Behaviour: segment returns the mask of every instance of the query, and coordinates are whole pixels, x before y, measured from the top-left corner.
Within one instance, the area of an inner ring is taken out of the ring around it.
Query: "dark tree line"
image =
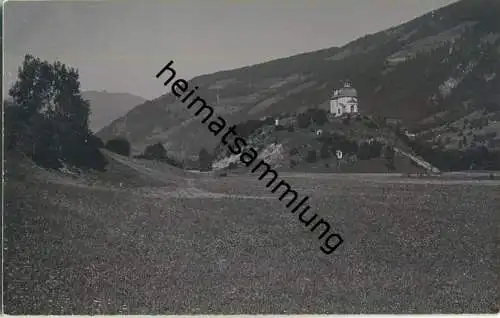
[[[484,146],[476,147],[470,147],[464,150],[456,149],[443,149],[439,147],[434,147],[423,140],[411,140],[405,135],[402,129],[396,129],[395,132],[398,137],[410,147],[411,147],[413,151],[427,161],[441,170],[446,171],[457,171],[474,169],[479,170],[500,170],[500,151],[491,150]],[[463,140],[460,141],[462,146],[465,146],[467,142],[467,138],[463,135]]]
[[[140,159],[152,160],[166,163],[179,168],[183,168],[184,167],[183,163],[178,161],[174,159],[168,155],[167,151],[162,143],[159,142],[154,144],[148,145],[145,149],[142,154],[136,155],[133,157]],[[110,140],[106,143],[105,148],[116,153],[120,155],[126,156],[130,156],[131,152],[131,147],[129,141],[125,138],[120,137]]]
[[[312,108],[314,109],[308,109],[306,112],[298,114],[296,118],[297,120],[297,125],[298,127],[303,129],[309,127],[309,125],[313,123],[317,125],[321,126],[327,123],[328,122],[327,111],[326,111],[322,109],[316,109]]]
[[[380,157],[382,154],[383,144],[377,141],[367,142],[363,142],[359,145],[356,141],[352,140],[345,136],[340,134],[333,134],[326,136],[322,136],[317,139],[322,143],[322,147],[320,151],[321,158],[329,158],[329,154],[327,154],[327,150],[330,149],[330,154],[335,155],[336,151],[339,150],[344,154],[349,155],[355,155],[361,160],[367,160]]]
[[[62,167],[63,163],[81,167],[103,169],[107,163],[98,148],[103,147],[103,142],[89,130],[88,123],[90,112],[90,104],[81,97],[78,71],[57,61],[51,64],[30,55],[26,55],[22,65],[18,68],[18,79],[8,91],[13,100],[5,106],[5,133],[6,149],[19,151],[30,157],[37,163],[45,167],[56,168]]]
[[[264,120],[253,120],[253,119],[237,124],[235,130],[238,134],[241,137],[246,138],[256,131],[258,129],[264,126],[274,124],[274,122],[273,118],[269,117]]]
[[[429,162],[441,170],[446,171],[479,170],[500,170],[500,152],[491,150],[483,146],[471,148],[465,150],[451,149],[443,149],[436,147],[434,147],[422,141],[409,141],[409,144],[415,152],[421,156],[425,160]]]

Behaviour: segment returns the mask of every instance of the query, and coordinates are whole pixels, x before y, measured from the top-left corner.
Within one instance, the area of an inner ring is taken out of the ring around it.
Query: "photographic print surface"
[[[3,312],[10,315],[187,314],[319,314],[498,313],[500,281],[500,23],[500,2],[494,0],[350,1],[207,1],[7,1],[3,8],[4,205],[3,216]]]

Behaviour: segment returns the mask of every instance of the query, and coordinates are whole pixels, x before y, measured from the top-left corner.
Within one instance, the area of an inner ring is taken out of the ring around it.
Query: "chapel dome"
[[[343,88],[337,89],[334,92],[333,97],[337,98],[344,97],[353,97],[357,98],[358,97],[357,90],[351,86],[350,82],[346,81]]]

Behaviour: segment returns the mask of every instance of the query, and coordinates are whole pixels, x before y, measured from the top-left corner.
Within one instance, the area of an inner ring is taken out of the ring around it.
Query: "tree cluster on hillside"
[[[396,170],[395,161],[395,151],[393,147],[389,146],[385,146],[384,151],[384,156],[386,160],[386,166],[390,172]]]
[[[320,156],[325,159],[330,157],[332,155],[336,155],[336,151],[339,150],[346,155],[355,155],[361,160],[366,160],[382,156],[383,144],[377,141],[363,142],[359,145],[356,141],[352,140],[345,135],[337,134],[329,134],[317,138],[322,144],[320,151]],[[327,154],[328,149],[330,153]]]
[[[357,157],[361,160],[368,160],[374,158],[378,158],[381,156],[383,148],[383,144],[377,141],[374,141],[370,143],[368,142],[363,142],[359,147],[358,154],[357,152]]]
[[[167,157],[167,152],[165,148],[162,143],[158,142],[158,143],[153,144],[146,147],[143,154],[145,158],[150,159],[159,160],[166,159]]]
[[[312,108],[313,109],[309,109],[307,112],[310,116],[312,122],[317,125],[321,126],[327,123],[328,121],[327,113],[326,111],[322,109],[318,109]]]
[[[81,97],[78,71],[57,61],[51,64],[27,54],[18,70],[18,79],[8,91],[14,102],[5,105],[5,132],[6,150],[18,150],[30,157],[37,163],[43,166],[53,168],[61,168],[63,163],[85,168],[104,169],[107,162],[98,149],[103,146],[102,141],[91,133],[88,127],[90,104]]]
[[[323,143],[321,148],[320,151],[320,157],[323,159],[327,159],[331,157],[332,155],[329,146],[327,144]]]
[[[473,147],[469,147],[467,136],[462,136],[462,139],[458,141],[459,148],[467,148],[465,149],[444,149],[441,147],[435,147],[421,138],[414,140],[409,139],[404,133],[403,129],[396,129],[395,132],[399,139],[405,143],[417,154],[427,161],[441,170],[446,171],[456,171],[473,169],[496,170],[500,170],[500,152],[489,149],[485,146]],[[489,141],[497,135],[491,133],[484,136],[483,138]],[[466,121],[465,124],[468,125],[470,121]],[[473,140],[475,135],[471,135]],[[475,140],[478,141],[477,135]],[[491,142],[488,146],[492,146]]]
[[[305,113],[300,113],[297,117],[297,124],[298,128],[304,129],[308,127],[309,126],[311,122],[311,118],[309,114]]]
[[[322,142],[324,146],[328,147],[333,155],[335,155],[335,152],[338,150],[342,151],[345,154],[356,154],[358,151],[358,144],[354,141],[343,135],[339,134],[329,134],[316,138],[321,142]]]
[[[258,129],[264,126],[274,124],[274,122],[273,118],[269,117],[263,120],[250,120],[237,124],[235,130],[238,134],[240,136],[244,138],[246,138],[256,131]]]
[[[142,159],[153,160],[166,163],[173,166],[180,168],[184,168],[183,163],[176,160],[170,157],[166,149],[162,143],[158,142],[159,143],[152,144],[147,146],[142,154],[135,157]]]
[[[297,122],[297,126],[302,129],[308,128],[310,124],[315,124],[321,126],[327,123],[328,121],[327,113],[325,110],[321,109],[312,108],[302,113],[299,113],[296,117]]]
[[[483,146],[477,147],[470,147],[464,150],[452,149],[443,149],[438,147],[434,147],[422,140],[417,140],[415,141],[410,141],[409,144],[415,152],[421,156],[425,160],[432,164],[443,171],[481,170],[500,170],[500,152],[491,150]]]

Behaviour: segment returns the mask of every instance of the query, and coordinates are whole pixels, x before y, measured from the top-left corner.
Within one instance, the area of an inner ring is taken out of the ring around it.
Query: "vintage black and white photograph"
[[[499,313],[500,301],[500,0],[182,0],[107,1],[7,1],[2,6],[3,196],[3,314],[14,315],[200,315],[426,314]]]

